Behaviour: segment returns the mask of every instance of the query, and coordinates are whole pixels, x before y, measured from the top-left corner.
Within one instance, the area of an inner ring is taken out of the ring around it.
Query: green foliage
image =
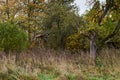
[[[19,51],[24,50],[27,46],[27,37],[25,32],[16,25],[15,24],[11,24],[6,22],[5,23],[1,23],[0,26],[0,48],[3,48],[5,52],[6,51]]]
[[[111,19],[108,17],[105,19],[105,21],[103,25],[98,27],[98,33],[99,37],[104,38],[106,37],[114,31],[114,27],[115,23],[113,23]]]
[[[46,15],[43,21],[43,32],[48,32],[46,31],[52,32],[48,35],[47,36],[47,45],[51,48],[64,48],[65,46],[65,42],[66,44],[65,40],[68,36],[76,32],[77,31],[77,27],[80,25],[81,21],[80,17],[73,11],[76,11],[76,8],[73,9],[74,4],[73,6],[69,4],[72,2],[65,4],[60,2],[59,4],[58,0],[56,3],[56,1],[52,1],[47,5],[48,9],[46,11]],[[70,7],[72,8],[69,8]]]

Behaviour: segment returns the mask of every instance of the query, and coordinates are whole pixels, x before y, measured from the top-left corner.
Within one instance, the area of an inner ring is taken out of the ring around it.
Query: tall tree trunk
[[[96,48],[95,35],[91,35],[90,38],[90,57],[93,65],[94,64],[95,66],[96,54],[97,48]]]

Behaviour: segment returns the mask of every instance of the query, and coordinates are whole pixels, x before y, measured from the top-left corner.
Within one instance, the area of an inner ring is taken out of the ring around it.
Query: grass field
[[[67,51],[63,51],[57,50],[59,51],[51,50],[42,50],[38,49],[36,50],[35,50],[23,52],[19,55],[19,59],[18,57],[16,62],[16,60],[15,53],[10,53],[10,54],[6,56],[3,52],[0,52],[0,80],[120,80],[120,50],[110,49],[112,50],[102,50],[99,54],[96,60],[96,65],[92,65],[92,64],[89,58],[89,53],[80,52],[77,54],[71,54],[71,53]]]

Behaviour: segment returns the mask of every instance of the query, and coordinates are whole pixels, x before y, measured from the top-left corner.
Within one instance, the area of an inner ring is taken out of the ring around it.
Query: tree
[[[0,12],[1,16],[0,20],[1,24],[3,22],[7,22],[14,23],[18,25],[26,31],[28,32],[28,38],[30,45],[33,41],[34,37],[38,31],[39,27],[40,27],[40,23],[41,19],[40,17],[44,16],[43,11],[44,3],[43,5],[44,1],[45,0],[4,0],[3,3],[0,3]]]
[[[96,51],[103,47],[106,43],[107,42],[109,42],[111,38],[112,39],[119,31],[120,26],[120,22],[119,18],[115,17],[120,15],[118,14],[119,10],[117,8],[117,7],[119,8],[120,1],[118,0],[106,0],[106,4],[104,5],[100,4],[99,0],[94,0],[94,3],[92,9],[86,14],[84,18],[85,18],[88,25],[86,25],[86,29],[84,26],[84,30],[83,28],[81,34],[88,38],[90,41],[90,53],[91,57],[93,60],[94,62],[96,59]],[[116,25],[116,27],[113,26]]]
[[[17,15],[15,19],[17,23],[18,24],[24,29],[28,32],[28,38],[30,45],[32,43],[35,36],[40,26],[40,23],[42,19],[40,18],[44,16],[44,11],[43,13],[44,7],[45,5],[44,0],[28,0],[24,1],[25,0],[21,1],[15,2],[22,7],[22,8]]]
[[[9,53],[9,51],[15,51],[19,52],[25,49],[26,47],[27,49],[27,36],[25,32],[17,26],[17,25],[6,22],[4,23],[0,23],[0,48],[2,49],[7,53]]]
[[[50,33],[47,36],[47,40],[46,38],[47,42],[46,40],[48,46],[54,48],[63,48],[64,50],[65,44],[65,40],[68,36],[72,34],[76,31],[77,31],[77,28],[80,24],[80,18],[77,14],[75,7],[76,6],[71,4],[73,0],[69,1],[64,1],[60,0],[56,1],[50,0],[47,5],[47,9],[45,13],[46,15],[43,21],[43,32],[47,32],[46,31]]]
[[[80,28],[80,34],[82,35],[89,40],[89,42],[90,48],[89,46],[90,50],[90,58],[91,58],[93,62],[95,62],[97,49],[98,48],[97,45],[96,40],[97,42],[98,36],[98,28],[96,27],[99,27],[95,24],[98,22],[99,17],[101,13],[100,2],[98,1],[96,1],[91,9],[86,13],[84,17],[85,21],[85,25],[84,26]]]

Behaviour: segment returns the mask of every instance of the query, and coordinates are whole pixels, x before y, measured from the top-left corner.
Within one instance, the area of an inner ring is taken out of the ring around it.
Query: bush
[[[26,48],[27,46],[27,37],[25,32],[20,28],[16,25],[15,24],[11,24],[7,22],[3,23],[1,23],[0,26],[0,49],[1,49],[8,52],[9,51],[20,51]]]

